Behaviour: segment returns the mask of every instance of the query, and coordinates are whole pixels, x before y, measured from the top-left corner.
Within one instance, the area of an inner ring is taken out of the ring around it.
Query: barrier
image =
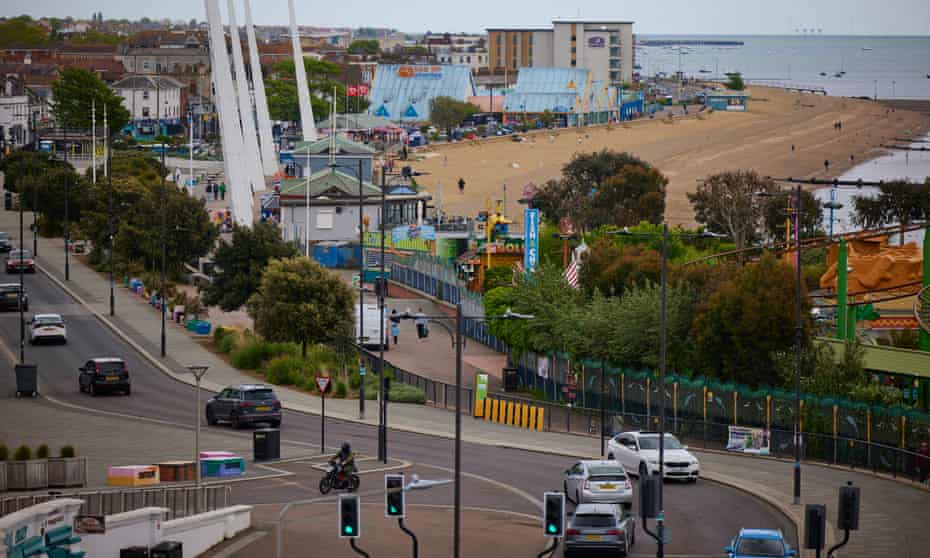
[[[200,512],[214,510],[228,506],[230,501],[231,487],[227,485],[205,486],[198,487],[167,487],[88,491],[69,493],[67,497],[84,501],[81,513],[93,515],[111,515],[148,507],[159,507],[167,509],[167,518],[172,519],[184,517]],[[57,496],[46,494],[31,494],[22,496],[13,496],[0,500],[0,518],[38,504],[55,500]]]
[[[475,405],[475,418],[480,418],[486,421],[533,430],[543,430],[542,418],[544,413],[544,408],[523,402],[503,401],[499,399],[489,397],[482,401],[477,401]]]

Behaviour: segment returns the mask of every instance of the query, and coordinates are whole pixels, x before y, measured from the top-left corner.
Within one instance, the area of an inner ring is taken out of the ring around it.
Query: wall
[[[554,67],[554,61],[553,43],[554,33],[550,31],[532,31],[533,41],[533,52],[532,67]]]
[[[311,240],[316,241],[332,240],[358,242],[358,220],[359,216],[357,202],[353,206],[351,200],[347,201],[347,205],[339,205],[321,206],[319,201],[311,200],[311,222],[314,227],[311,232]],[[287,205],[283,208],[283,221],[285,225],[285,240],[301,239],[299,244],[303,244],[306,209],[304,204],[295,206]],[[377,230],[380,225],[379,219],[380,203],[364,206],[364,215],[369,218],[368,230]],[[333,227],[329,229],[321,229],[316,227],[320,213],[329,211],[333,212]],[[335,213],[336,206],[341,208],[341,213]],[[300,227],[300,231],[295,231],[294,224]]]
[[[106,534],[80,535],[83,541],[75,547],[85,551],[87,556],[105,558],[118,557],[120,549],[132,546],[139,546],[152,547],[163,539],[162,525],[167,508],[149,507],[123,513],[106,516]]]
[[[157,91],[154,89],[148,90],[148,99],[145,98],[145,90],[139,89],[119,89],[116,93],[123,98],[123,105],[130,113],[132,120],[151,119],[165,119],[180,118],[181,106],[181,96],[179,87]],[[143,111],[146,106],[149,110],[148,116],[143,115]]]
[[[252,507],[240,505],[185,518],[164,522],[162,526],[163,540],[180,541],[183,545],[185,557],[197,556],[210,548],[226,539],[230,539],[251,526],[251,513]]]
[[[553,40],[553,67],[571,67],[571,24],[560,23],[554,25]]]

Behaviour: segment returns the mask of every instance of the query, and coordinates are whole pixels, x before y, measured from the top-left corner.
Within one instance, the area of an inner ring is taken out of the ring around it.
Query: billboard
[[[735,426],[729,426],[729,437],[727,445],[727,450],[737,452],[761,455],[770,455],[770,450],[771,436],[769,431],[765,429]]]
[[[588,48],[604,48],[606,45],[605,37],[601,36],[593,36],[588,38]]]
[[[537,267],[539,258],[539,210],[528,208],[524,210],[524,269],[527,274],[535,271]]]
[[[420,239],[427,240],[436,240],[435,228],[428,225],[413,225],[396,227],[392,231],[392,241],[396,244],[404,241]]]
[[[397,74],[398,78],[433,78],[438,79],[442,77],[442,67],[439,65],[404,65],[398,67]]]

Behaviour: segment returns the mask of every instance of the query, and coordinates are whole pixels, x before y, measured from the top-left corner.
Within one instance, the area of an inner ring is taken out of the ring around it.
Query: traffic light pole
[[[412,558],[418,558],[418,540],[415,534],[410,530],[406,526],[403,518],[399,518],[398,521],[399,528],[411,538],[413,542],[413,549]]]
[[[556,550],[557,550],[560,543],[560,538],[553,538],[551,546],[543,551],[537,555],[537,558],[542,558],[553,555]]]
[[[356,545],[356,538],[350,538],[350,546],[356,553],[365,558],[371,558],[365,551],[361,549]]]

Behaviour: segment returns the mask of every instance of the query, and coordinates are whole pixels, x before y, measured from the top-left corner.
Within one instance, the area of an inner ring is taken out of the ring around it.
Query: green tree
[[[482,286],[485,293],[493,289],[500,287],[506,287],[512,284],[514,272],[512,268],[504,266],[499,266],[485,270],[484,281]]]
[[[67,67],[62,70],[60,77],[52,86],[53,99],[51,108],[58,125],[85,129],[91,127],[92,104],[96,105],[97,126],[103,126],[103,107],[106,106],[108,113],[108,124],[112,133],[116,133],[126,125],[130,117],[129,113],[123,106],[121,98],[94,73],[77,67]]]
[[[794,219],[793,208],[790,214],[787,206],[790,201],[793,207],[796,195],[789,191],[781,190],[785,195],[772,198],[763,198],[764,225],[766,233],[771,239],[784,239],[786,220],[790,217],[792,221],[791,227],[794,228]],[[801,233],[802,239],[822,235],[823,217],[823,208],[819,201],[810,191],[802,190],[801,200],[802,210],[800,216]]]
[[[45,44],[47,39],[45,31],[28,16],[19,16],[0,22],[0,48],[37,46]]]
[[[298,257],[280,260],[271,260],[263,273],[258,291],[251,296],[247,304],[248,312],[254,321],[256,331],[266,339],[275,342],[295,342],[301,344],[304,357],[308,344],[324,343],[336,339],[353,337],[353,315],[354,297],[350,288],[336,275],[326,270],[309,258]]]
[[[296,83],[289,81],[284,81],[267,78],[265,81],[265,85],[270,117],[275,120],[295,122],[300,120],[298,93]]]
[[[590,229],[606,225],[622,226],[633,226],[645,221],[654,224],[659,224],[663,220],[665,208],[665,190],[668,180],[656,169],[644,164],[624,165],[619,174],[610,178],[593,195],[588,209],[584,214],[581,224]]]
[[[335,87],[336,95],[336,110],[341,113],[346,111],[346,87],[338,80],[343,70],[337,64],[327,61],[305,58],[304,63],[314,118],[323,119],[328,117],[331,110],[331,99]],[[275,64],[273,75],[269,75],[265,80],[266,92],[271,117],[276,120],[299,121],[299,101],[293,60],[286,60]],[[349,106],[353,112],[361,112],[367,109],[369,105],[368,99],[361,97],[354,97],[349,100]]]
[[[375,55],[380,52],[380,46],[378,41],[374,39],[369,40],[356,40],[351,43],[348,48],[349,53],[354,54],[360,54]]]
[[[32,211],[34,204],[39,218],[40,231],[45,235],[54,236],[62,235],[64,229],[66,192],[68,201],[67,216],[72,226],[81,219],[86,193],[90,185],[90,181],[78,174],[69,165],[48,161],[47,165],[35,166],[35,173],[28,171],[26,176],[21,179],[23,208]]]
[[[214,260],[218,271],[210,285],[204,291],[204,301],[207,305],[220,307],[224,311],[229,312],[241,308],[259,288],[262,272],[271,259],[291,258],[297,254],[292,244],[283,241],[277,228],[265,223],[260,223],[251,228],[236,226],[233,231],[231,243],[222,241],[215,251]]]
[[[879,194],[875,197],[856,196],[854,200],[855,210],[854,222],[858,225],[867,228],[875,228],[887,226],[898,223],[903,227],[915,222],[930,220],[930,178],[922,184],[905,181],[897,181],[885,183],[879,186]],[[902,244],[904,235],[902,231],[901,236]]]
[[[737,91],[741,91],[745,89],[745,84],[743,79],[740,73],[731,73],[727,75],[728,79],[725,84],[728,89]]]
[[[621,296],[627,288],[660,280],[661,258],[659,252],[637,245],[627,245],[616,243],[605,237],[595,241],[583,256],[579,274],[579,281],[583,289],[590,294],[597,291],[609,296]]]
[[[702,180],[695,193],[687,193],[688,198],[694,210],[696,221],[707,226],[713,232],[726,234],[736,245],[736,249],[742,249],[756,238],[763,220],[765,204],[760,202],[756,194],[760,192],[777,192],[779,187],[771,180],[763,178],[754,171],[729,171],[709,176]]]
[[[446,130],[450,138],[454,128],[460,125],[464,119],[479,111],[478,107],[469,103],[460,101],[448,96],[440,96],[432,99],[429,104],[430,116],[430,121],[439,128]]]

